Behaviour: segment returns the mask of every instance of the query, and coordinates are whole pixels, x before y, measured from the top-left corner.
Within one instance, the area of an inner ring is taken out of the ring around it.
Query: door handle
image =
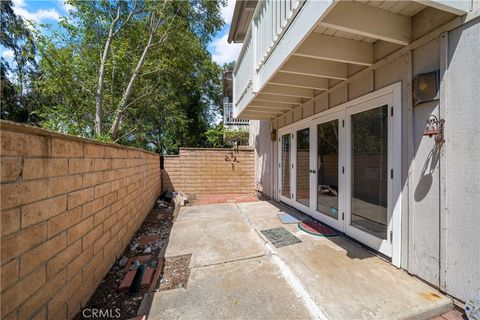
[[[309,170],[310,173],[314,173],[315,175],[316,171],[317,170]]]

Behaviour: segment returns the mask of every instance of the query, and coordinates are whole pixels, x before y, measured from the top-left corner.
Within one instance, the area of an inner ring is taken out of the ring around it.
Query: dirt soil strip
[[[166,258],[165,264],[164,266],[162,279],[159,290],[162,291],[175,289],[182,288],[186,288],[190,274],[190,270],[189,266],[192,254],[186,254],[184,255],[170,257]]]
[[[148,316],[151,306],[153,302],[154,291],[159,291],[160,287],[158,281],[159,279],[163,279],[164,275],[163,275],[166,263],[165,255],[168,244],[171,228],[177,217],[180,211],[181,206],[179,202],[175,202],[175,210],[174,210],[168,235],[164,244],[157,256],[158,258],[158,267],[154,275],[154,278],[138,309],[137,316]],[[193,195],[189,195],[189,200],[187,205],[191,205],[195,196]],[[189,264],[190,258],[189,256],[188,260],[187,269]],[[187,282],[189,275],[188,271]]]
[[[129,244],[113,266],[106,275],[88,302],[75,317],[76,320],[85,319],[82,314],[83,309],[113,310],[118,309],[120,314],[119,319],[129,319],[137,316],[137,312],[145,294],[158,288],[158,282],[161,277],[164,264],[164,258],[170,232],[174,221],[179,212],[179,206],[174,206],[173,202],[166,208],[153,208],[132,238]],[[132,296],[128,294],[128,290],[121,292],[118,288],[126,273],[125,267],[118,264],[122,257],[131,258],[144,255],[151,255],[151,258],[146,262],[149,267],[155,268],[154,278],[150,286],[143,288],[136,294]],[[154,235],[159,235],[159,241],[141,246],[139,239]],[[149,253],[143,253],[148,246],[152,252]],[[159,214],[161,218],[158,219]]]

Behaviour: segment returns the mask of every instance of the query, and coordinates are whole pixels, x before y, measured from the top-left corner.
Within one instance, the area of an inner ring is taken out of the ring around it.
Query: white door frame
[[[342,231],[347,231],[353,236],[368,241],[367,245],[372,244],[365,235],[358,235],[352,227],[348,228],[347,214],[350,203],[347,197],[351,192],[351,184],[347,183],[345,179],[350,176],[350,167],[351,163],[350,156],[350,142],[344,134],[350,130],[350,114],[376,107],[388,104],[393,113],[389,118],[389,146],[388,159],[389,171],[393,170],[393,176],[388,178],[388,204],[389,216],[387,241],[389,242],[387,252],[385,248],[385,243],[373,248],[391,257],[393,265],[400,267],[401,255],[401,233],[402,174],[401,161],[402,143],[401,112],[402,108],[401,93],[401,81],[342,104],[279,129],[279,141],[278,156],[279,161],[278,184],[279,199],[317,219],[326,223]],[[310,208],[296,202],[295,180],[296,176],[296,166],[295,151],[296,131],[305,128],[310,127],[310,169],[317,169],[315,164],[317,148],[316,142],[317,136],[316,128],[317,124],[331,120],[341,114],[343,109],[344,115],[341,120],[345,120],[345,128],[338,129],[343,136],[339,137],[339,141],[346,141],[343,146],[339,145],[339,149],[344,154],[339,154],[339,172],[343,166],[346,173],[339,176],[339,195],[341,190],[342,200],[339,196],[339,219],[337,223],[328,222],[327,216],[316,211],[316,195],[312,196],[316,189],[317,174],[310,174]],[[290,174],[290,181],[293,197],[289,199],[281,195],[281,136],[288,133],[295,134],[291,138],[291,160],[294,166]],[[345,212],[345,221],[340,221],[342,212]],[[342,222],[345,227],[340,228]]]

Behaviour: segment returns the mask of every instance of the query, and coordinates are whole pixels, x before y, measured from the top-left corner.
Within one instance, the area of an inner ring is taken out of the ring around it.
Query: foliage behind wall
[[[75,0],[67,1],[75,8],[59,22],[59,26],[44,32],[37,26],[32,29],[25,27],[29,24],[13,13],[11,0],[2,2],[2,45],[15,48],[16,68],[11,67],[2,59],[2,119],[32,123],[52,130],[169,153],[176,153],[179,147],[210,147],[206,133],[221,110],[221,80],[222,68],[212,60],[206,46],[224,23],[219,12],[225,1],[173,1],[169,0],[157,1],[87,1]],[[9,38],[4,35],[17,35]]]

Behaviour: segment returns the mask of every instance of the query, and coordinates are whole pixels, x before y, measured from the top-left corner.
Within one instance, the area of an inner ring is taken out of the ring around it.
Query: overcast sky
[[[40,23],[48,23],[54,26],[59,21],[60,17],[67,14],[69,6],[65,4],[63,0],[43,0],[39,1],[27,0],[13,0],[15,13],[25,19],[31,20]],[[208,45],[208,49],[212,56],[212,59],[221,65],[235,60],[241,48],[241,44],[227,44],[228,33],[234,8],[235,0],[228,0],[228,5],[222,9],[222,16],[225,22],[225,25],[220,32],[217,33],[212,41]],[[1,54],[7,61],[11,61],[13,56],[13,52],[9,50],[5,50],[2,47]]]

